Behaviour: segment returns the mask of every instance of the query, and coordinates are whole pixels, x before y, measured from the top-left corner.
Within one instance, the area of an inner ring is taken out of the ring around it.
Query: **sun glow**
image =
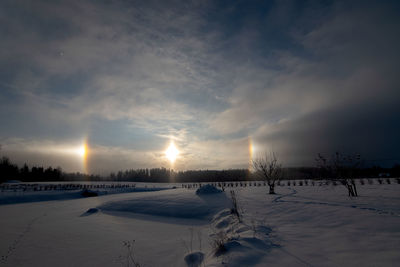
[[[248,137],[248,145],[249,161],[249,169],[251,169],[253,165],[254,149],[255,151],[254,143],[251,137]]]
[[[75,150],[75,153],[81,158],[83,167],[83,172],[86,173],[88,172],[87,160],[89,151],[87,143],[86,142],[83,144]]]
[[[175,145],[171,140],[171,142],[168,148],[166,149],[165,154],[167,158],[170,162],[171,164],[175,162],[176,159],[179,154],[179,150],[178,150]]]
[[[77,154],[82,157],[85,157],[86,151],[86,146],[85,145],[81,146],[81,147],[77,149]]]
[[[87,144],[85,143],[79,147],[75,150],[75,153],[82,158],[86,158],[87,153],[88,151]]]

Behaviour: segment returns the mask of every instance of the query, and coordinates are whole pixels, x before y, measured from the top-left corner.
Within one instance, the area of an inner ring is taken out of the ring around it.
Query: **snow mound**
[[[222,218],[214,222],[217,229],[226,228],[228,227],[233,223],[234,219],[232,216],[227,216],[229,217]]]
[[[193,191],[181,190],[172,190],[170,191],[161,191],[156,194],[149,193],[136,195],[129,199],[104,203],[104,204],[98,207],[102,212],[118,216],[132,216],[133,214],[137,214],[185,219],[206,220],[212,219],[213,215],[222,209],[229,207],[230,203],[228,198],[224,194],[212,195],[204,197],[200,197],[194,194]]]
[[[214,228],[214,233],[210,235],[214,248],[214,252],[213,256],[208,263],[211,266],[217,265],[218,259],[222,256],[229,259],[229,266],[253,266],[261,263],[263,258],[269,253],[271,249],[279,247],[279,245],[273,243],[270,238],[271,228],[262,224],[251,223],[239,220],[235,215],[231,213],[229,209],[225,209],[216,214],[213,218],[212,225]]]
[[[204,253],[200,252],[193,252],[189,254],[187,254],[184,258],[184,259],[187,265],[191,267],[197,267],[201,266],[202,263],[204,258]]]
[[[81,215],[81,217],[88,216],[96,213],[100,211],[96,208],[91,208],[89,209]]]
[[[8,180],[3,183],[5,184],[14,184],[23,183],[19,180]]]
[[[227,242],[224,245],[225,251],[227,252],[231,252],[236,250],[237,251],[241,250],[243,247],[241,243],[239,241],[235,240],[231,240]]]
[[[96,197],[100,194],[98,192],[86,189],[82,191],[81,194],[84,197]]]
[[[134,188],[106,188],[94,190],[85,189],[83,190],[60,190],[38,191],[25,191],[21,188],[14,190],[15,189],[4,190],[0,192],[0,205],[20,203],[34,202],[64,200],[76,199],[89,197],[96,196],[102,196],[116,194],[131,193],[154,192],[164,190],[169,190],[169,188],[157,187],[138,187]],[[48,183],[42,183],[41,186],[44,186]]]
[[[35,202],[48,201],[65,200],[82,198],[80,192],[72,191],[74,192],[60,191],[49,191],[29,192],[25,192],[1,192],[0,197],[0,205],[5,205],[19,203]]]
[[[196,190],[196,194],[198,195],[202,195],[213,194],[220,193],[223,191],[219,189],[218,190],[215,186],[208,184],[206,185],[205,185]]]

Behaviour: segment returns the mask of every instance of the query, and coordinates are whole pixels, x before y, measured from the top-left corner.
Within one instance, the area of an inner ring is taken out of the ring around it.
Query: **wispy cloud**
[[[383,146],[377,141],[386,136],[387,132],[398,133],[399,129],[390,118],[399,110],[393,100],[398,98],[399,32],[398,5],[391,2],[369,2],[321,4],[317,3],[302,4],[295,1],[259,3],[235,3],[223,5],[213,1],[166,2],[117,1],[105,3],[96,2],[42,1],[3,1],[0,10],[2,41],[0,45],[0,120],[3,126],[0,135],[3,144],[12,137],[46,142],[65,143],[86,137],[103,152],[98,154],[96,164],[93,156],[92,165],[112,169],[116,166],[124,168],[164,164],[161,151],[170,139],[174,139],[182,151],[181,163],[177,162],[175,168],[221,168],[247,165],[248,158],[247,138],[252,135],[260,147],[271,148],[283,154],[283,159],[291,164],[309,164],[315,151],[322,149],[355,150],[367,144],[374,148],[364,154],[396,154],[392,138]],[[348,125],[359,120],[370,133],[365,139],[358,139],[359,133]],[[118,160],[106,160],[108,154]],[[388,121],[383,126],[375,121]],[[21,146],[21,156],[27,150]],[[346,114],[353,114],[351,120]]]

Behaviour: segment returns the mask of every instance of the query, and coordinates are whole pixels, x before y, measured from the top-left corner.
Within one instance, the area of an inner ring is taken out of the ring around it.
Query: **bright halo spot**
[[[172,141],[169,146],[165,152],[165,154],[168,160],[172,163],[174,163],[179,153],[179,152],[174,143]]]
[[[83,145],[77,149],[76,153],[83,158],[85,157],[87,153],[87,148],[85,143],[84,145]]]

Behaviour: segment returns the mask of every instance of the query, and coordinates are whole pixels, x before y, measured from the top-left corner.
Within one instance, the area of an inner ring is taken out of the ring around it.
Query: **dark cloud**
[[[315,157],[319,153],[330,155],[337,151],[346,154],[360,153],[365,160],[370,161],[368,164],[381,164],[386,166],[390,166],[395,162],[400,160],[399,156],[400,142],[398,142],[398,137],[400,133],[400,128],[398,124],[398,115],[400,111],[399,107],[393,103],[388,102],[379,107],[379,105],[373,106],[347,105],[340,108],[319,110],[315,112],[287,121],[276,124],[261,130],[257,136],[259,141],[266,149],[273,148],[281,154],[284,161],[290,165],[313,165]]]

